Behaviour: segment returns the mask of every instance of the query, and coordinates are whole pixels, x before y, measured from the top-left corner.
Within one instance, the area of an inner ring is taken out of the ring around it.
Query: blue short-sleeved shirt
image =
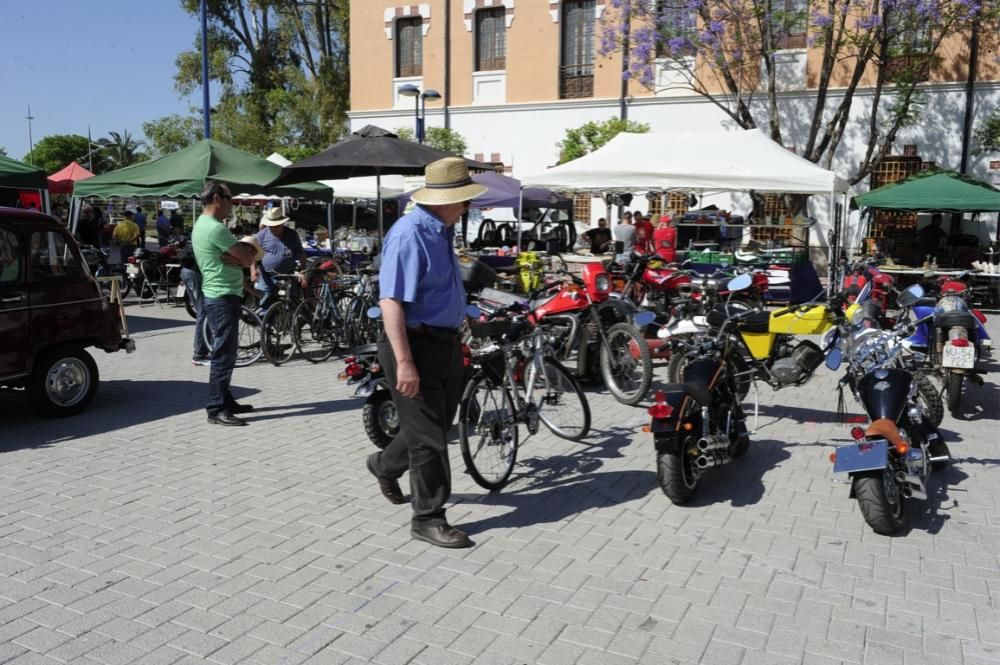
[[[453,249],[454,229],[450,228],[419,204],[414,210],[397,221],[386,236],[381,256],[380,284],[380,297],[398,300],[403,303],[407,326],[412,328],[422,325],[451,328],[458,328],[462,323],[465,313],[465,294],[457,259]]]
[[[262,263],[265,270],[269,272],[284,274],[290,274],[295,268],[295,260],[302,255],[304,251],[299,236],[295,230],[287,227],[283,231],[280,238],[275,235],[269,227],[265,227],[256,234],[264,252]]]

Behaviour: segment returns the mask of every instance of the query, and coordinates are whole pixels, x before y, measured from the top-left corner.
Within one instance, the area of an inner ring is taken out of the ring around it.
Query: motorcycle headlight
[[[606,273],[600,273],[595,279],[595,287],[597,291],[601,293],[605,293],[610,291],[610,279]]]

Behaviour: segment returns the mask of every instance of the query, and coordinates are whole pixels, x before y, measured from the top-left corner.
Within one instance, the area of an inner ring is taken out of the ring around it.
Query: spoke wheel
[[[496,384],[484,374],[479,374],[467,386],[460,406],[459,425],[460,447],[467,470],[477,484],[490,491],[498,490],[506,485],[516,462],[519,434],[519,427],[515,420],[515,408],[510,392],[506,387]]]
[[[532,397],[540,419],[552,433],[559,437],[571,440],[583,439],[589,432],[591,415],[588,401],[576,380],[558,361],[550,357],[544,357],[541,370],[534,379],[534,389]],[[527,391],[529,376],[526,372],[525,381]]]
[[[297,308],[294,315],[293,341],[297,349],[308,361],[316,363],[325,361],[332,356],[339,343],[340,329],[335,313],[329,302],[318,298],[310,298],[303,301]]]
[[[607,344],[602,346],[600,354],[600,365],[605,384],[614,397],[621,403],[635,405],[645,397],[652,380],[652,368],[651,353],[647,343],[635,327],[627,323],[619,323],[610,327],[606,333]]]
[[[273,364],[277,366],[286,362],[292,358],[295,352],[295,345],[292,336],[294,312],[291,305],[286,301],[279,301],[269,308],[262,321],[262,340],[265,357]]]

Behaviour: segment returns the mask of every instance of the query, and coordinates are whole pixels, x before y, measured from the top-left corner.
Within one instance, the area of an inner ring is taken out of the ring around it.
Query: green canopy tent
[[[46,189],[48,185],[45,171],[37,167],[2,156],[0,156],[0,187],[20,189]]]
[[[36,190],[41,201],[40,207],[43,212],[49,212],[48,184],[45,170],[40,168],[2,156],[0,156],[0,188],[19,190]]]
[[[912,212],[931,211],[964,213],[1000,211],[1000,191],[986,183],[953,171],[931,170],[915,174],[905,179],[886,185],[853,198],[852,202],[857,207],[914,211]]]
[[[332,200],[332,190],[323,184],[306,182],[291,186],[273,186],[269,184],[281,174],[281,167],[262,158],[210,139],[204,139],[179,151],[154,160],[143,162],[73,183],[73,193],[72,228],[75,228],[80,209],[79,200],[85,197],[150,197],[193,198],[199,196],[207,180],[227,184],[234,195],[268,195],[323,200],[329,205]]]

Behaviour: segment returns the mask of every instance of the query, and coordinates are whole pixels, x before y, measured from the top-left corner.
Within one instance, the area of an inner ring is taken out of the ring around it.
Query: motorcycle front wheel
[[[918,388],[916,398],[923,407],[929,422],[935,427],[939,427],[943,419],[944,409],[940,393],[937,388],[927,375],[918,374],[913,377]]]
[[[606,343],[601,344],[600,357],[601,372],[606,386],[616,400],[624,404],[635,405],[643,399],[648,391],[652,380],[652,366],[651,353],[647,342],[633,325],[626,323],[618,323],[611,326],[606,332]]]
[[[866,523],[877,533],[883,535],[891,535],[899,531],[903,525],[903,497],[895,481],[887,471],[875,471],[877,472],[855,475],[853,481],[853,490]]]

